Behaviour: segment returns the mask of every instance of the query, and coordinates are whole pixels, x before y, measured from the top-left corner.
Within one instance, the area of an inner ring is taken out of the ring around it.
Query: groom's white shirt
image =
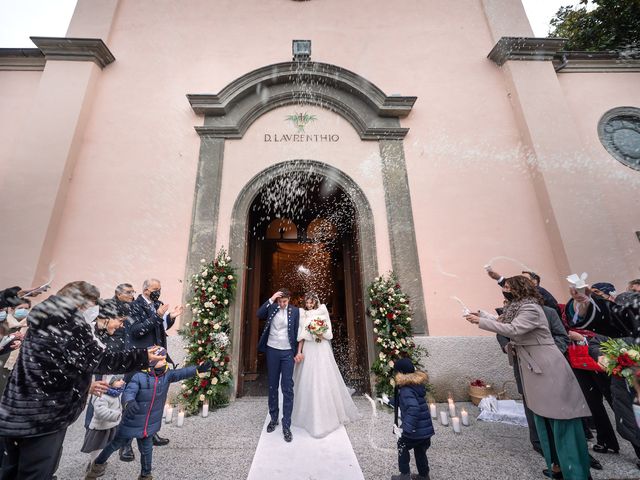
[[[281,350],[287,350],[291,349],[288,336],[288,326],[287,309],[279,308],[272,321],[267,344],[269,347]]]

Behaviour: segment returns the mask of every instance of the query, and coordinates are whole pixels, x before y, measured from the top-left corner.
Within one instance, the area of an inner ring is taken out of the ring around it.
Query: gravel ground
[[[251,398],[245,397],[234,402],[228,407],[213,411],[208,418],[188,417],[183,428],[176,427],[175,423],[164,426],[160,434],[172,440],[168,446],[154,448],[154,479],[159,480],[192,479],[239,480],[247,477],[266,415],[266,398]],[[470,413],[471,427],[464,427],[461,434],[454,434],[450,428],[436,424],[436,435],[428,452],[432,479],[467,479],[524,480],[543,479],[541,472],[545,466],[544,460],[529,447],[527,428],[515,426],[474,421],[478,410],[470,404],[457,404],[465,406]],[[346,427],[364,476],[369,480],[389,479],[391,475],[397,473],[397,457],[394,437],[391,431],[393,412],[386,407],[378,407],[374,417],[369,400],[358,396],[356,403],[364,415],[363,419]],[[83,479],[88,456],[79,452],[84,437],[83,416],[68,431],[58,475],[61,480]],[[621,455],[594,455],[605,466],[603,471],[592,470],[594,480],[615,479],[639,479],[640,472],[635,465],[635,457],[628,442],[621,440]],[[121,463],[115,453],[110,461],[104,479],[136,479],[139,472],[137,447],[134,447],[136,462]],[[296,480],[294,475],[287,480]]]

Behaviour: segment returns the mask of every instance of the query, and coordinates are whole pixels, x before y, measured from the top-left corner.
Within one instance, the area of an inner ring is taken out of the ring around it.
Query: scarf
[[[539,302],[534,298],[530,297],[526,297],[519,300],[510,302],[505,306],[503,314],[499,318],[500,323],[511,323],[516,316],[519,310],[523,305],[532,304],[539,305]]]
[[[114,397],[118,397],[123,393],[124,389],[124,387],[117,388],[113,387],[109,387],[107,390],[106,395],[108,395]]]

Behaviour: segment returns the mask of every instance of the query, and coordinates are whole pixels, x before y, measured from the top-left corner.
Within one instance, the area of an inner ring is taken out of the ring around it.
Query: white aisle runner
[[[266,433],[266,427],[269,421],[268,413],[253,460],[247,480],[330,480],[334,479],[347,480],[365,480],[344,425],[322,439],[312,438],[304,429],[292,427],[293,442],[287,443],[283,438],[281,422],[274,432]]]

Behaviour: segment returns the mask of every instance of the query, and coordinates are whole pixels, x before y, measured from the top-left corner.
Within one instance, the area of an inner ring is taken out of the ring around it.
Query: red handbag
[[[568,356],[571,367],[577,369],[599,372],[604,372],[603,368],[588,354],[588,345],[579,345],[572,342],[568,347]]]

